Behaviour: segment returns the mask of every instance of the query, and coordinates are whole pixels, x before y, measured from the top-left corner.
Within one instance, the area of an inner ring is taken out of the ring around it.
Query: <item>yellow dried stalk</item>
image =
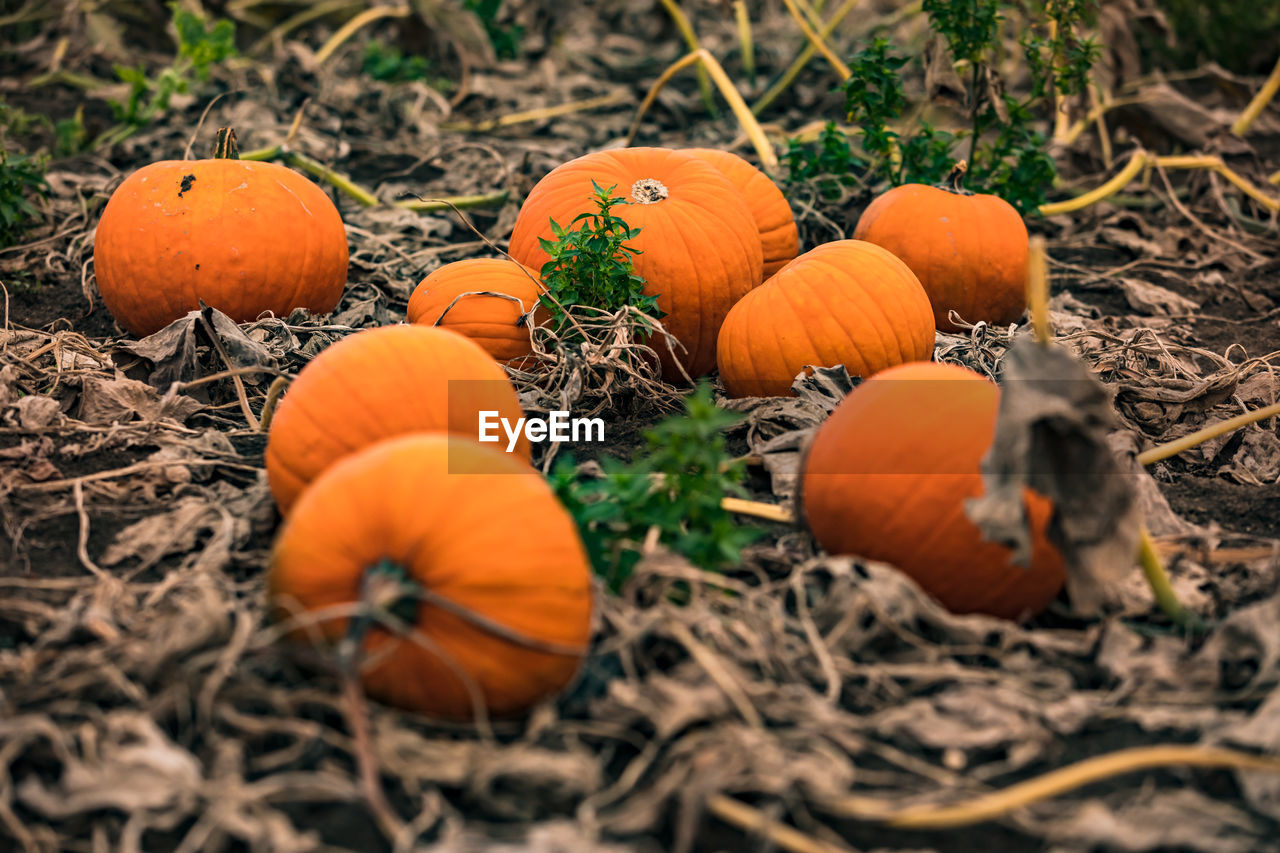
[[[690,51],[696,51],[703,48],[690,21],[678,4],[673,0],[661,0],[662,4],[681,33]],[[715,110],[714,100],[709,79],[705,68],[699,66],[698,73],[699,86],[702,98],[708,111],[714,114]]]
[[[776,153],[764,132],[728,76],[715,58],[705,49],[699,48],[676,61],[661,74],[650,89],[641,104],[625,139],[625,146],[632,146],[643,117],[653,104],[658,94],[678,72],[696,63],[706,69],[734,114],[742,129],[754,146],[766,173],[774,174],[779,164]]]
[[[1027,295],[1027,302],[1036,340],[1041,344],[1048,344],[1052,336],[1050,325],[1048,306],[1048,281],[1047,256],[1044,236],[1037,235],[1031,239],[1030,245]]]
[[[784,0],[787,9],[813,47],[820,53],[838,74],[842,82],[851,76],[851,71],[848,67],[831,49],[825,42],[824,37],[813,29],[796,4],[797,0]]]
[[[315,55],[316,64],[322,64],[326,61],[355,33],[363,27],[375,21],[385,18],[405,18],[411,16],[411,11],[408,6],[376,6],[368,9],[352,18],[334,33]]]
[[[740,46],[741,61],[744,72],[754,87],[756,73],[753,32],[751,20],[744,0],[734,0],[734,11]]]
[[[1280,756],[1252,754],[1231,749],[1172,744],[1129,748],[1086,759],[963,803],[947,806],[920,806],[901,809],[886,801],[859,795],[840,798],[823,804],[824,809],[844,817],[882,822],[899,829],[949,829],[972,825],[995,819],[1021,808],[1115,776],[1163,767],[1202,767],[1280,773]]]
[[[784,91],[792,84],[799,73],[808,63],[817,52],[811,42],[798,55],[775,84],[768,89],[752,107],[752,115],[759,115]],[[846,0],[819,32],[821,39],[825,40],[861,0]],[[923,0],[915,0],[904,9],[914,8],[918,11]]]
[[[1233,124],[1231,129],[1233,134],[1240,136],[1245,135],[1253,123],[1280,89],[1280,60],[1277,60],[1275,67],[1262,87]]]
[[[1168,169],[1201,169],[1216,172],[1247,195],[1270,210],[1280,212],[1280,201],[1264,193],[1225,164],[1220,157],[1207,155],[1191,156],[1157,156],[1140,149],[1135,151],[1123,170],[1101,186],[1074,199],[1044,204],[1038,210],[1046,216],[1077,211],[1117,193],[1144,169],[1156,166]]]

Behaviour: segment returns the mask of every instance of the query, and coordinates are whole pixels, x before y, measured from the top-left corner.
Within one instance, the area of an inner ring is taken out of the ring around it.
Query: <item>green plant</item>
[[[0,248],[12,247],[30,227],[41,218],[40,212],[31,201],[32,197],[44,197],[50,188],[45,180],[46,158],[42,156],[33,156],[9,149],[8,136],[28,130],[34,118],[0,101]]]
[[[908,59],[894,54],[887,39],[877,38],[853,57],[844,89],[847,120],[860,128],[860,155],[843,152],[835,128],[828,128],[816,149],[792,143],[788,159],[793,184],[818,181],[818,192],[830,201],[839,196],[839,186],[857,182],[843,176],[856,170],[871,182],[896,186],[906,183],[937,183],[949,176],[956,164],[959,144],[967,140],[967,169],[964,180],[968,188],[1001,196],[1025,215],[1042,205],[1056,172],[1036,124],[1051,117],[1058,95],[1076,95],[1086,90],[1089,72],[1098,54],[1097,45],[1076,33],[1095,19],[1098,0],[1033,0],[1017,4],[1000,0],[923,0],[932,31],[945,39],[953,59],[967,71],[968,128],[951,133],[918,118],[909,133],[899,127],[909,102],[900,74]],[[1024,18],[1019,39],[1030,76],[1029,89],[1020,96],[1001,92],[991,79],[990,65],[1001,48],[1002,9],[1021,9]]]
[[[539,237],[539,243],[550,259],[541,267],[540,274],[548,292],[540,297],[540,302],[551,314],[552,327],[559,333],[572,324],[568,315],[574,306],[584,306],[612,312],[630,304],[642,314],[658,318],[665,316],[656,307],[657,296],[643,294],[645,280],[635,273],[633,257],[640,252],[627,244],[640,233],[611,211],[615,205],[630,203],[612,195],[614,187],[603,189],[592,180],[593,198],[598,210],[580,214],[565,228],[552,219],[550,223],[553,239]],[[641,319],[641,332],[651,331],[652,327]]]
[[[504,59],[512,59],[518,57],[520,50],[520,43],[524,30],[518,25],[502,26],[496,22],[502,5],[502,0],[464,0],[464,6],[479,18],[498,57]]]
[[[407,55],[394,46],[386,45],[374,39],[366,45],[362,60],[362,72],[375,80],[391,83],[400,83],[414,81],[424,81],[434,88],[444,90],[451,88],[451,82],[444,77],[436,77],[431,74],[430,64],[426,58],[418,55]]]
[[[131,85],[126,100],[109,102],[119,126],[107,132],[98,142],[118,142],[152,121],[167,110],[174,94],[189,92],[193,82],[207,80],[213,67],[236,53],[234,24],[228,19],[217,20],[210,28],[204,18],[183,8],[176,1],[170,4],[173,24],[177,35],[178,51],[173,62],[154,77],[148,75],[144,67],[116,66],[115,71],[121,81]]]
[[[705,569],[717,569],[739,562],[741,549],[759,536],[759,529],[743,527],[721,504],[723,497],[743,494],[744,465],[739,459],[727,465],[723,429],[737,422],[740,416],[715,407],[709,384],[703,383],[685,399],[685,412],[662,421],[645,434],[646,453],[628,464],[609,457],[602,459],[603,478],[585,480],[578,477],[572,460],[562,456],[549,478],[554,490],[576,521],[593,566],[615,592],[620,589],[639,561],[645,541],[656,527],[658,543]]]
[[[828,201],[836,201],[842,196],[842,188],[856,184],[857,180],[854,173],[864,167],[863,161],[855,154],[848,138],[833,122],[828,122],[813,143],[806,143],[794,138],[790,140],[784,158],[788,168],[787,184],[789,190],[801,185],[812,186],[822,198]]]

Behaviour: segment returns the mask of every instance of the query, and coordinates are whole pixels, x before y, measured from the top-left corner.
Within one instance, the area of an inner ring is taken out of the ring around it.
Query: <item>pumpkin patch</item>
[[[741,193],[717,168],[687,153],[659,148],[637,148],[588,154],[555,168],[536,184],[521,208],[510,240],[510,256],[531,268],[540,269],[548,257],[538,240],[552,238],[551,220],[564,226],[580,214],[590,212],[593,184],[614,190],[628,202],[618,214],[641,233],[632,243],[638,252],[634,269],[646,282],[645,293],[657,296],[658,307],[666,314],[663,323],[683,347],[678,352],[660,342],[657,347],[667,381],[678,381],[683,375],[676,362],[693,378],[706,374],[715,366],[716,333],[733,304],[762,280],[763,252],[755,219]]]
[[[499,717],[520,713],[564,687],[576,673],[590,636],[592,600],[589,566],[570,517],[557,502],[543,479],[522,461],[463,438],[437,434],[393,438],[346,457],[325,471],[298,502],[280,533],[272,557],[267,587],[285,614],[357,604],[366,575],[380,566],[402,574],[409,591],[411,620],[401,637],[379,625],[368,633],[364,655],[375,662],[361,677],[370,695],[395,706],[446,719],[470,720],[480,711]],[[538,531],[537,538],[511,538],[503,527],[489,523],[494,516],[519,517]],[[318,622],[321,635],[336,643],[348,628],[347,618]]]
[[[885,247],[903,260],[920,280],[932,303],[937,329],[950,332],[959,328],[948,319],[953,310],[966,322],[1006,325],[1018,319],[1025,309],[1028,236],[1022,218],[1012,206],[996,196],[964,194],[924,185],[906,185],[894,188],[875,199],[860,217],[853,237]]]
[[[1237,0],[556,0],[11,0],[0,4],[0,774],[0,853],[439,853],[1280,852],[1280,2]]]
[[[903,570],[947,608],[959,613],[978,612],[1009,618],[1041,612],[1062,587],[1066,576],[1061,557],[1044,536],[1050,508],[1046,499],[1028,491],[1026,501],[1036,539],[1031,567],[1012,566],[1008,548],[984,541],[976,525],[965,516],[964,502],[983,493],[979,462],[993,440],[1000,391],[995,384],[964,368],[946,364],[909,363],[877,373],[849,394],[817,432],[807,452],[803,476],[803,506],[809,529],[828,552],[885,561]]]
[[[348,248],[342,217],[324,192],[309,179],[276,163],[240,161],[236,155],[233,135],[227,135],[220,152],[211,159],[190,161],[170,160],[150,164],[129,175],[111,195],[94,236],[94,265],[98,288],[109,311],[123,328],[142,338],[208,303],[238,322],[252,321],[266,312],[285,318],[297,307],[322,315],[336,307],[347,280]]]
[[[272,421],[266,452],[266,468],[271,489],[281,510],[287,513],[307,485],[333,463],[357,450],[389,437],[424,431],[444,431],[477,440],[479,412],[491,410],[509,418],[519,417],[521,405],[505,373],[480,346],[464,336],[443,328],[409,325],[370,329],[351,336],[329,347],[303,369],[285,394]],[[515,451],[523,459],[529,459],[529,443],[522,438]]]
[[[463,334],[481,346],[498,362],[507,362],[527,356],[531,351],[528,323],[534,321],[534,311],[540,295],[537,273],[519,264],[504,259],[473,259],[444,265],[423,279],[410,297],[406,314],[408,322],[442,327]]]
[[[794,377],[809,366],[843,365],[850,375],[866,377],[903,362],[929,358],[934,340],[929,301],[914,274],[896,257],[877,246],[859,241],[839,241],[821,245],[786,265],[764,285],[748,294],[731,309],[718,337],[718,365],[728,393],[732,396],[788,396]]]

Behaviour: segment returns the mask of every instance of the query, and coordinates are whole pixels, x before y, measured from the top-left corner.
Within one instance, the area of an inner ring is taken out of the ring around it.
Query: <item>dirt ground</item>
[[[842,800],[849,794],[905,805],[960,802],[1121,747],[1176,744],[1280,754],[1280,434],[1268,420],[1151,467],[1141,490],[1147,520],[1181,597],[1207,621],[1204,633],[1186,636],[1168,624],[1136,571],[1122,604],[1102,618],[1079,618],[1064,603],[1023,624],[947,613],[890,567],[823,556],[806,531],[770,523],[737,570],[714,575],[664,553],[646,560],[620,596],[601,594],[592,651],[573,689],[518,723],[452,727],[372,704],[371,748],[391,814],[370,807],[339,681],[316,652],[280,643],[265,613],[262,577],[279,519],[262,470],[265,435],[255,427],[273,375],[294,374],[324,346],[358,329],[402,321],[411,288],[441,262],[493,253],[476,233],[502,246],[528,188],[559,162],[620,141],[650,83],[687,49],[658,2],[516,4],[524,31],[520,59],[461,64],[450,40],[412,20],[375,21],[321,65],[315,51],[338,27],[324,19],[217,68],[201,94],[181,95],[161,118],[116,146],[52,161],[47,222],[0,256],[4,303],[0,365],[0,848],[17,850],[508,851],[1238,851],[1280,850],[1280,776],[1263,771],[1175,765],[1108,777],[968,828],[895,829]],[[1049,240],[1053,331],[1109,388],[1132,450],[1142,450],[1280,399],[1280,272],[1276,217],[1211,172],[1152,171],[1146,184],[1078,212],[1031,222]],[[293,146],[389,200],[508,192],[506,202],[456,214],[361,206],[329,187],[349,229],[350,285],[334,315],[263,319],[240,327],[227,356],[213,348],[210,328],[194,321],[166,342],[134,340],[116,327],[94,290],[93,231],[109,192],[136,167],[211,147],[215,127],[235,126],[243,150],[278,144],[306,104]],[[1244,141],[1226,130],[1258,82],[1212,66],[1180,80],[1151,83],[1152,100],[1108,114],[1117,165],[1138,140],[1151,151],[1216,153],[1258,187],[1280,166],[1280,111],[1272,105]],[[111,58],[82,14],[69,11],[31,24],[0,62],[0,97],[11,106],[65,120],[82,104],[90,136],[111,123],[104,97],[63,84],[27,85],[52,63],[111,82]],[[708,117],[690,73],[666,88],[640,129],[639,144],[751,149],[727,109]],[[761,122],[778,134],[839,113],[829,69],[816,60]],[[362,45],[374,37],[420,48],[453,89],[377,81],[360,73]],[[835,203],[794,196],[805,246],[850,233],[870,195],[854,191]],[[742,453],[805,425],[811,411],[748,400],[731,448]],[[1010,330],[983,327],[938,339],[939,356],[1000,376]],[[576,457],[634,454],[664,401],[635,400],[608,415],[609,448],[570,447]],[[758,94],[804,43],[788,16],[773,8],[757,22]],[[1111,174],[1096,135],[1057,152],[1067,193],[1096,186]],[[692,16],[705,46],[742,82],[731,15],[707,2]],[[125,30],[134,60],[163,64],[173,53],[163,31],[135,22]],[[464,127],[530,110],[603,97],[607,105],[489,129]],[[755,498],[776,503],[790,497],[782,480],[757,467],[748,481]],[[847,29],[849,43],[894,4],[869,4],[866,19]]]

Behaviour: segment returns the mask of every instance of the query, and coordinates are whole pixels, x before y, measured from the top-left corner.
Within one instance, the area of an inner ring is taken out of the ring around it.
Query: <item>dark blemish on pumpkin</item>
[[[180,189],[177,197],[182,198],[184,193],[190,190],[196,179],[194,174],[189,174],[182,177],[181,182]]]
[[[195,270],[197,270],[197,272],[200,268],[200,264],[196,263],[198,264],[195,264]]]

